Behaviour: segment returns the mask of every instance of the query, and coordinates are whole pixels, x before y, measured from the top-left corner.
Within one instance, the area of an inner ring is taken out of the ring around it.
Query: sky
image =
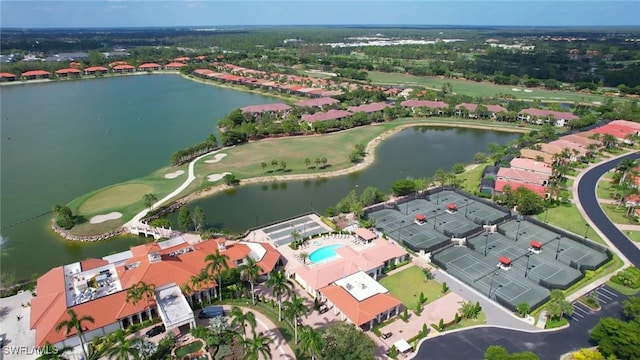
[[[186,26],[281,25],[439,25],[544,26],[640,26],[640,1],[562,0],[551,1],[513,0],[488,1],[484,0],[415,0],[411,1],[365,0],[347,0],[343,1],[327,0],[236,0],[232,1],[214,0],[199,1],[195,0],[172,1],[154,0],[141,1],[119,0],[73,0],[69,1],[47,0],[0,0],[0,26],[25,28],[46,27],[163,27]]]

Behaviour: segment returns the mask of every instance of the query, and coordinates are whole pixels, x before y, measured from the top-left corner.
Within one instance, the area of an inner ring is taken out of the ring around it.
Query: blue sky
[[[286,0],[282,1],[260,0],[247,1],[243,0],[227,1],[218,0],[198,1],[191,0],[177,1],[150,0],[146,1],[108,0],[93,1],[89,0],[63,1],[0,0],[0,27],[111,27],[172,26],[272,25],[310,25],[379,24],[434,25],[579,26],[640,25],[640,1],[560,0],[553,1],[507,0],[498,1],[470,0],[463,1],[451,0],[378,1],[351,0],[341,1],[315,0]]]

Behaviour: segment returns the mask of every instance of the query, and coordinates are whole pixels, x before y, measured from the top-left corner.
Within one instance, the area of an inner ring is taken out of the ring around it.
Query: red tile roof
[[[111,63],[110,62],[109,67],[113,67],[121,65],[128,65],[128,63],[124,61],[116,61]]]
[[[485,106],[489,111],[495,113],[506,112],[509,110],[499,105],[485,105]]]
[[[348,110],[354,113],[358,112],[362,112],[369,113],[374,112],[381,111],[388,107],[392,107],[392,106],[384,102],[376,102],[378,103],[365,104],[357,106],[354,106],[348,107]]]
[[[591,130],[592,133],[609,134],[619,139],[625,139],[626,136],[633,134],[637,134],[639,130],[627,126],[612,124],[608,124],[601,127]]]
[[[323,97],[321,98],[317,98],[306,100],[302,100],[295,103],[296,106],[303,107],[316,107],[336,104],[341,102],[339,100],[327,97]],[[322,89],[318,89],[318,90],[323,91]]]
[[[282,103],[274,103],[270,104],[264,104],[247,106],[241,108],[242,112],[254,113],[271,112],[276,112],[287,111],[291,109],[289,105]]]
[[[402,106],[413,107],[418,107],[439,108],[447,108],[448,104],[444,102],[440,101],[436,101],[416,100],[406,100],[401,103]]]
[[[93,67],[89,67],[84,69],[85,72],[104,71],[108,71],[108,68],[100,66],[95,66]]]
[[[512,168],[500,168],[496,175],[497,179],[501,179],[507,181],[514,181],[532,184],[538,185],[542,186],[544,180],[548,180],[550,176],[537,173],[530,171]]]
[[[552,169],[548,164],[534,160],[526,158],[515,158],[510,161],[511,168],[540,173],[550,175],[552,174]]]
[[[113,69],[116,70],[126,70],[135,69],[135,67],[127,64],[122,64],[114,66],[113,65]]]
[[[102,259],[90,258],[88,259],[82,260],[80,263],[82,271],[85,271],[103,266],[108,264],[107,260]]]
[[[155,68],[159,68],[162,66],[156,63],[146,63],[139,66],[140,69]]]
[[[63,68],[65,69],[60,69],[55,71],[56,74],[66,74],[71,73],[76,74],[80,74],[81,72],[80,70],[73,68]]]
[[[330,285],[321,289],[319,291],[353,323],[357,326],[361,326],[376,318],[380,314],[384,313],[396,307],[402,305],[400,301],[389,294],[377,294],[366,299],[360,302],[355,298],[346,290],[340,286],[334,285]]]
[[[168,68],[173,67],[177,68],[178,67],[182,67],[186,66],[186,64],[179,62],[172,62],[164,66]]]
[[[455,109],[460,109],[464,108],[468,110],[468,111],[472,111],[472,112],[476,110],[478,105],[476,104],[466,103],[463,103],[456,105]]]
[[[571,120],[578,119],[579,117],[570,112],[562,112],[549,110],[545,110],[532,108],[527,108],[529,109],[524,109],[519,112],[519,114],[527,114],[533,116],[545,117],[552,116],[558,119]]]
[[[188,61],[191,59],[188,57],[179,57],[174,59],[175,62],[181,62]]]
[[[365,228],[359,228],[355,230],[356,235],[357,235],[361,238],[366,241],[371,241],[377,238],[378,236],[377,234],[370,230]]]
[[[517,188],[524,187],[534,192],[540,196],[544,198],[546,193],[546,187],[539,185],[535,185],[524,183],[512,181],[496,180],[495,187],[496,192],[502,192],[505,186],[509,185],[513,191],[517,189]]]
[[[567,141],[560,138],[560,139],[549,142],[549,145],[555,146],[559,147],[563,149],[567,148],[570,150],[577,150],[580,156],[581,155],[585,155],[588,151],[583,147],[573,142]],[[572,156],[573,155],[573,151],[571,151]]]
[[[0,74],[0,78],[5,78],[18,77],[15,74],[3,72],[1,73]]]
[[[344,110],[337,110],[333,109],[326,112],[318,112],[314,114],[303,114],[301,119],[309,123],[341,119],[353,115],[349,112]]]
[[[42,70],[33,70],[31,71],[23,72],[22,75],[23,77],[30,76],[40,76],[49,75],[52,73]]]
[[[626,120],[614,120],[609,123],[609,125],[616,125],[629,127],[640,131],[640,123],[632,121]]]

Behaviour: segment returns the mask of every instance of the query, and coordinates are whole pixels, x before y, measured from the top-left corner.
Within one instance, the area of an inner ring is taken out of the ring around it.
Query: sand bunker
[[[90,224],[97,224],[105,222],[105,221],[118,219],[122,217],[122,213],[118,212],[112,212],[110,213],[101,215],[97,215],[91,218],[90,220]]]
[[[205,160],[205,163],[216,163],[223,159],[223,158],[227,156],[227,154],[225,153],[216,153],[213,159]]]
[[[179,170],[174,172],[165,174],[164,177],[167,179],[173,179],[185,173],[185,171],[183,170]]]
[[[207,180],[211,182],[213,182],[221,180],[224,176],[232,174],[229,172],[225,172],[221,174],[212,174],[208,175]]]

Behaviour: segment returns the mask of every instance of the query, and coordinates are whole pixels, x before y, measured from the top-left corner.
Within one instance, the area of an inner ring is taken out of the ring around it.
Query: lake
[[[127,235],[99,243],[77,243],[63,240],[49,230],[51,214],[46,214],[54,204],[64,204],[81,195],[99,188],[141,176],[168,164],[170,153],[203,140],[211,132],[217,133],[216,121],[235,108],[247,105],[280,101],[275,98],[202,84],[183,79],[176,75],[143,75],[135,76],[0,87],[1,123],[1,211],[2,234],[1,258],[3,271],[15,270],[18,279],[28,279],[35,273],[41,274],[52,267],[91,257],[99,257],[127,249],[132,245],[144,243],[146,239]],[[238,231],[308,211],[312,207],[321,213],[353,189],[361,189],[371,184],[387,192],[394,180],[406,177],[432,176],[437,168],[450,169],[455,162],[471,162],[475,152],[485,150],[490,142],[505,143],[520,136],[516,134],[472,129],[450,129],[418,127],[404,130],[392,136],[376,148],[376,163],[361,172],[338,178],[241,187],[232,194],[222,194],[198,200],[188,207],[199,205],[205,209],[210,225]]]
[[[0,217],[2,241],[2,270],[15,269],[18,278],[29,278],[35,272],[41,273],[54,266],[92,256],[99,257],[128,248],[134,240],[142,243],[141,239],[126,237],[95,244],[81,244],[65,241],[48,230],[50,215],[38,216],[51,210],[54,204],[64,204],[81,195],[99,188],[145,175],[169,163],[170,153],[203,140],[212,132],[217,133],[217,120],[236,108],[253,104],[279,102],[277,98],[202,84],[187,80],[178,75],[142,75],[121,77],[9,86],[0,87],[1,129],[1,182]]]

